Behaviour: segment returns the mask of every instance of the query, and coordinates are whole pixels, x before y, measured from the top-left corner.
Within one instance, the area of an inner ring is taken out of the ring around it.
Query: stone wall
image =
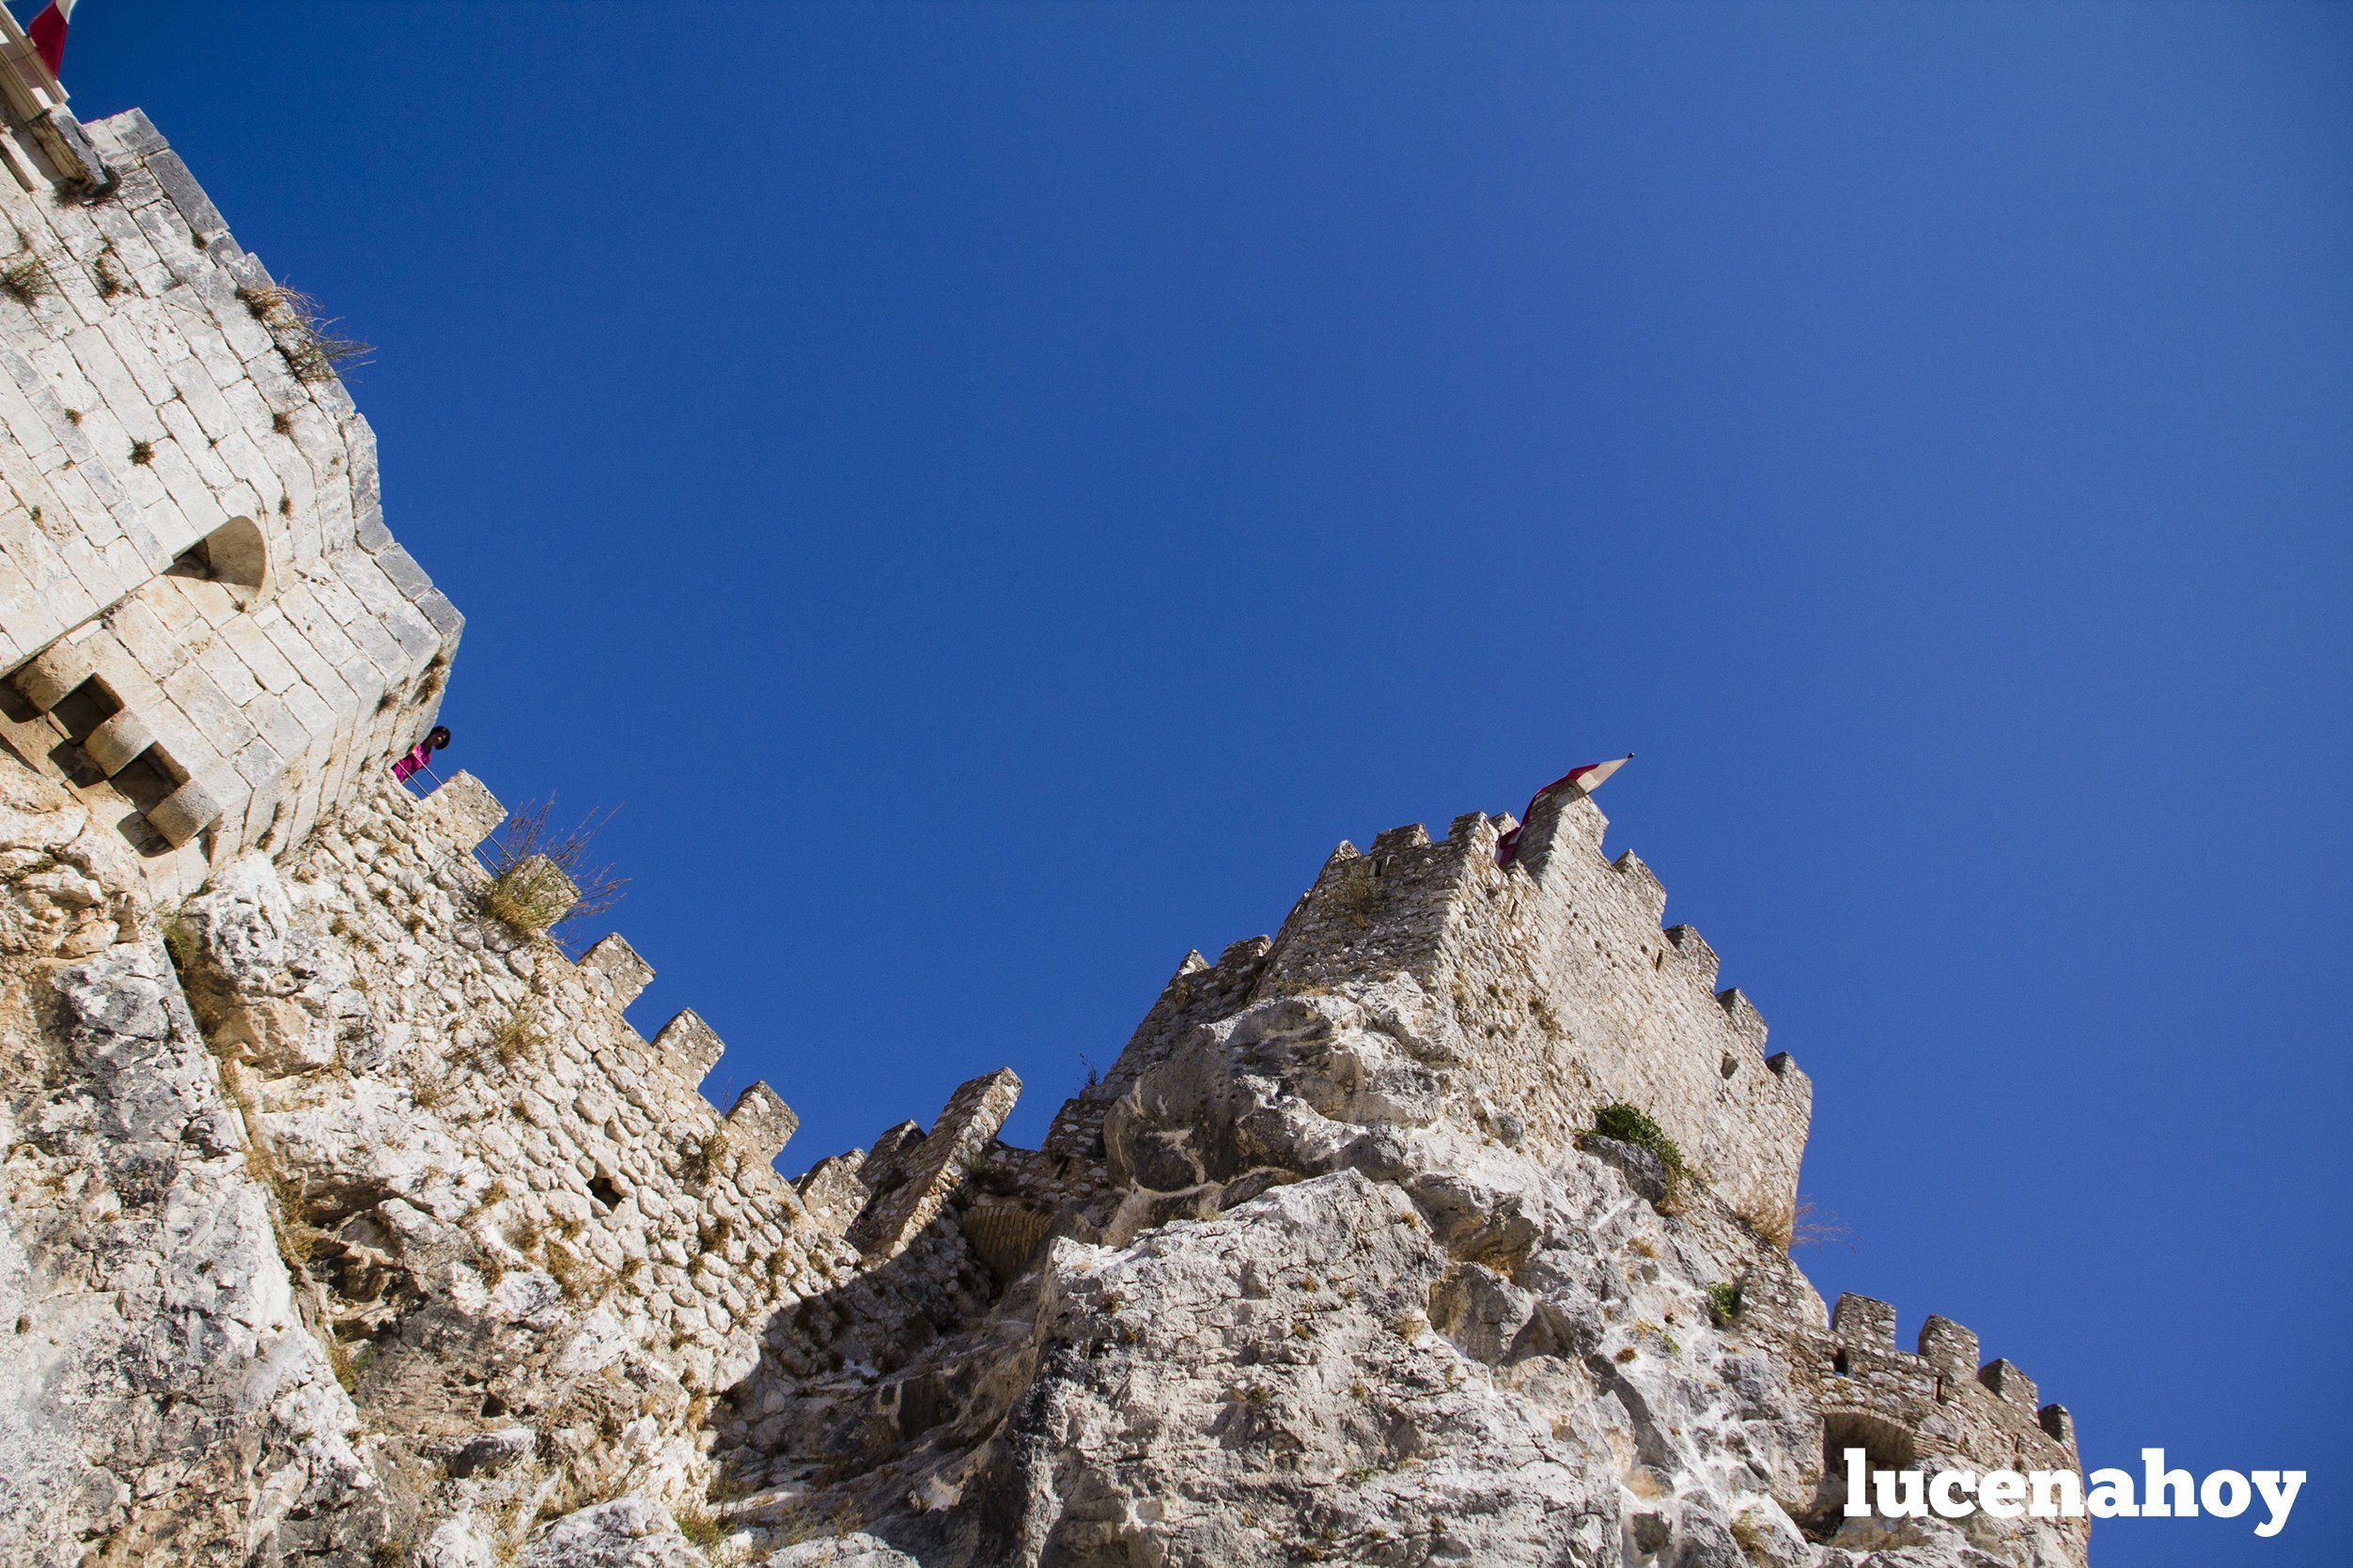
[[[65,180],[32,163],[23,114],[9,110],[16,179],[0,179],[0,737],[31,767],[68,784],[136,849],[144,874],[169,898],[191,893],[207,873],[252,846],[289,847],[430,725],[462,622],[382,524],[374,442],[304,310],[234,238],[179,158],[136,110],[72,132],[98,172]]]
[[[607,937],[576,963],[552,939],[513,930],[486,911],[492,877],[473,851],[504,811],[463,773],[420,800],[388,778],[318,830],[281,867],[253,856],[226,866],[177,916],[172,930],[190,997],[268,1169],[317,1330],[334,1351],[364,1421],[403,1454],[444,1467],[486,1443],[517,1450],[456,1499],[470,1528],[507,1537],[540,1511],[588,1503],[632,1486],[647,1497],[698,1498],[710,1480],[708,1454],[740,1421],[721,1400],[759,1360],[763,1339],[799,1301],[833,1291],[858,1268],[857,1250],[810,1217],[773,1164],[795,1118],[766,1084],[754,1084],[724,1116],[697,1089],[723,1047],[692,1011],[646,1040],[622,1015],[653,971],[622,939]]]
[[[725,1117],[698,1091],[723,1048],[690,1009],[647,1041],[622,1014],[652,971],[614,938],[574,964],[553,940],[516,934],[482,910],[491,877],[471,851],[488,793],[463,773],[419,804],[390,780],[319,832],[286,868],[287,889],[299,916],[342,939],[383,1044],[388,1072],[437,1096],[433,1111],[462,1148],[507,1181],[512,1222],[577,1232],[593,1267],[616,1275],[639,1265],[635,1333],[675,1342],[689,1380],[707,1384],[750,1354],[743,1339],[770,1312],[832,1281],[851,1260],[820,1235],[772,1163],[796,1120],[766,1084],[753,1084]],[[464,809],[436,810],[447,795]]]

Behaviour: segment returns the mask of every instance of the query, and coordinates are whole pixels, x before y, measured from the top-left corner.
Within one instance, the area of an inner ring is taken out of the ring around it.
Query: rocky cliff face
[[[1579,861],[1497,869],[1489,818],[1339,854],[1279,935],[1186,964],[1107,1080],[1066,1105],[1041,1152],[994,1138],[1020,1086],[1005,1073],[967,1084],[928,1128],[907,1123],[788,1186],[769,1166],[790,1119],[771,1095],[723,1117],[694,1091],[719,1047],[691,1016],[646,1042],[619,1016],[648,971],[608,942],[579,961],[491,918],[473,846],[499,812],[469,780],[420,802],[387,785],[281,858],[232,862],[182,907],[157,911],[120,846],[60,788],[0,766],[0,1561],[857,1565],[1286,1563],[2070,1564],[2084,1560],[2080,1528],[1979,1517],[1887,1527],[1839,1518],[1824,1451],[1852,1442],[1886,1464],[2073,1465],[2065,1416],[1956,1326],[1931,1318],[1917,1356],[1894,1349],[1892,1312],[1850,1297],[1832,1321],[1788,1255],[1772,1200],[1787,1158],[1737,1146],[1741,1117],[1785,1128],[1788,1070],[1734,1057],[1704,1016],[1627,1038],[1724,1055],[1687,1080],[1671,1061],[1640,1068],[1693,1143],[1578,1134],[1622,1080],[1606,1018],[1669,975],[1666,952],[1568,995],[1552,942],[1596,953],[1597,816]]]
[[[250,1140],[191,1014],[129,854],[61,791],[15,768],[0,768],[0,1547],[13,1563],[244,1560],[257,1554],[353,1558],[385,1536],[386,1490],[370,1468],[360,1414],[335,1374],[328,1343],[304,1321],[280,1252],[282,1228]]]

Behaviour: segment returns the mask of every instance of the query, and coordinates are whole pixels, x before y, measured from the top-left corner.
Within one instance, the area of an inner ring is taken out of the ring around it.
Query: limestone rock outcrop
[[[303,1318],[280,1249],[282,1231],[239,1113],[187,1006],[145,891],[126,851],[57,787],[14,767],[0,768],[0,1553],[15,1562],[247,1561],[251,1557],[366,1552],[384,1537],[385,1492],[368,1465],[360,1414],[335,1376],[327,1344]]]

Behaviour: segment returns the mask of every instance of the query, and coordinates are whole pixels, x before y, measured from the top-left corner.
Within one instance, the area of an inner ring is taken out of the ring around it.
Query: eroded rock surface
[[[366,1461],[361,1420],[295,1299],[266,1185],[257,1177],[242,1121],[187,1005],[129,856],[60,790],[14,767],[0,767],[0,1035],[5,1037],[0,1189],[0,1537],[12,1562],[232,1562],[312,1555],[365,1557],[388,1538],[386,1498]]]
[[[1534,823],[1520,867],[1493,865],[1498,820],[1465,818],[1444,845],[1401,831],[1375,846],[1376,877],[1347,846],[1275,939],[1236,944],[1215,967],[1191,957],[1108,1078],[1064,1108],[1041,1154],[997,1145],[971,1170],[943,1225],[836,1294],[800,1306],[735,1399],[755,1420],[721,1463],[747,1496],[725,1510],[752,1545],[815,1526],[839,1534],[773,1560],[977,1564],[1484,1563],[2066,1564],[2083,1560],[2081,1527],[1984,1519],[1868,1529],[1839,1517],[1825,1452],[1853,1442],[1880,1463],[2073,1466],[2071,1425],[1998,1362],[1980,1377],[1974,1335],[1932,1317],[1917,1356],[1894,1349],[1893,1310],[1850,1296],[1834,1318],[1786,1255],[1790,1159],[1723,1140],[1747,1116],[1769,1141],[1786,1136],[1779,1079],[1803,1084],[1737,992],[1678,1037],[1674,1007],[1630,1032],[1642,1051],[1705,1050],[1704,1072],[1634,1060],[1562,1020],[1607,1017],[1611,995],[1563,996],[1530,982],[1622,946],[1620,1009],[1676,976],[1705,987],[1715,969],[1698,938],[1658,930],[1656,881],[1630,857],[1598,859],[1599,818],[1580,801],[1578,820]],[[910,1138],[894,1129],[868,1155],[824,1163],[803,1182],[827,1206],[904,1209]],[[1691,1144],[1641,1146],[1572,1129],[1640,1088]]]
[[[1785,1253],[1784,1155],[1754,1156],[1737,1129],[1784,1139],[1803,1076],[1765,1053],[1753,1008],[1708,1001],[1603,1033],[1675,973],[1669,953],[1651,888],[1597,858],[1598,822],[1532,824],[1533,867],[1492,864],[1497,820],[1466,817],[1447,841],[1383,834],[1376,877],[1346,846],[1279,933],[1185,965],[1108,1077],[1065,1106],[1041,1151],[995,1139],[1020,1084],[1003,1072],[966,1084],[928,1126],[908,1122],[788,1186],[764,1162],[793,1119],[771,1094],[724,1117],[693,1090],[721,1048],[691,1012],[647,1041],[620,1015],[652,972],[614,939],[580,960],[493,920],[473,843],[499,813],[471,780],[423,802],[385,786],[283,857],[228,861],[191,900],[159,915],[121,850],[59,789],[0,767],[0,1015],[7,1022],[6,1221],[0,1232],[0,1561],[416,1562],[433,1568],[675,1568],[698,1562],[942,1568],[1356,1562],[2059,1568],[2084,1560],[2081,1530],[2031,1521],[1845,1522],[1825,1452],[1852,1442],[1888,1465],[2074,1464],[2066,1415],[1956,1325],[1930,1318],[1917,1355],[1895,1350],[1893,1310],[1851,1296],[1831,1315]],[[1619,1001],[1551,992],[1571,944],[1644,978]],[[1639,1094],[1685,1143],[1598,1136],[1597,1112]],[[1705,1074],[1621,1058],[1702,1050]]]

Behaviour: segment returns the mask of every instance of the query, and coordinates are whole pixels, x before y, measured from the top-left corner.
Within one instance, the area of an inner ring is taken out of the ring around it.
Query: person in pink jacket
[[[423,739],[394,762],[392,770],[396,779],[405,781],[426,766],[432,752],[445,749],[451,741],[451,733],[447,727],[436,725]]]

